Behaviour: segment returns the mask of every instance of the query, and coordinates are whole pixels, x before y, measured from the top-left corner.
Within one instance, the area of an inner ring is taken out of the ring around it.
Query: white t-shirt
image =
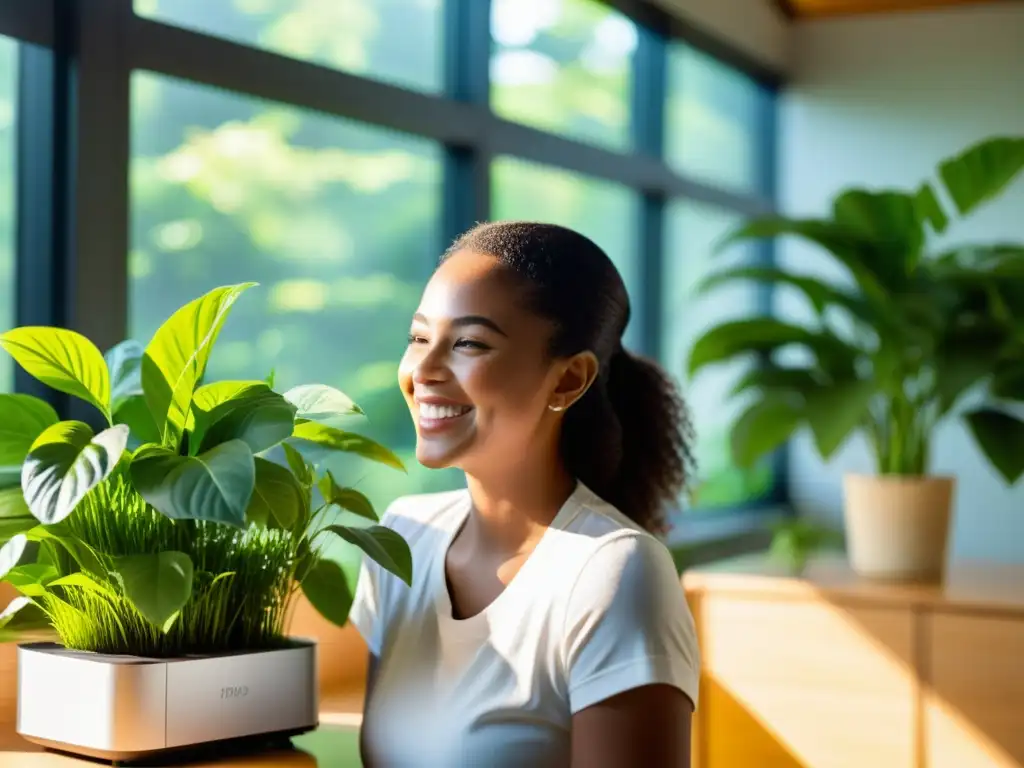
[[[375,684],[363,723],[365,742],[376,766],[434,768],[568,765],[572,714],[626,690],[653,683],[674,685],[697,704],[699,655],[693,621],[670,554],[659,541],[579,484],[512,581],[484,611],[460,621],[453,618],[444,565],[449,545],[472,509],[468,490],[398,499],[381,521],[404,536],[410,545],[415,569],[411,588],[370,560],[365,560],[350,618],[380,661]]]

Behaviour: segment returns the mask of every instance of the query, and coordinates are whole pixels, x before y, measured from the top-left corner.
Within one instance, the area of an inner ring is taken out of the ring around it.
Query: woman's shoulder
[[[444,529],[451,525],[457,525],[468,498],[468,492],[465,488],[450,491],[402,496],[394,500],[388,507],[380,523],[404,535],[417,529],[428,528],[435,530]]]
[[[667,551],[659,539],[581,483],[575,494],[577,501],[577,508],[565,528],[586,544],[592,550],[608,547],[615,549],[640,550],[658,552]]]
[[[585,488],[581,492],[579,509],[567,527],[574,543],[579,548],[580,562],[579,575],[604,574],[597,582],[587,579],[590,584],[601,583],[614,589],[647,589],[655,582],[678,589],[678,575],[673,557],[667,546],[660,539],[637,524],[612,505]]]

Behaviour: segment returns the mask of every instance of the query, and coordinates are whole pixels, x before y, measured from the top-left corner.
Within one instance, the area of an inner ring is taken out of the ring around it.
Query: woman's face
[[[457,467],[471,473],[483,471],[494,462],[507,462],[557,433],[558,419],[548,406],[557,402],[566,383],[567,361],[554,360],[547,352],[552,330],[551,324],[533,313],[524,305],[522,291],[493,256],[462,250],[447,258],[429,281],[411,325],[409,345],[399,368],[399,382],[417,429],[417,458],[423,465],[434,468]]]

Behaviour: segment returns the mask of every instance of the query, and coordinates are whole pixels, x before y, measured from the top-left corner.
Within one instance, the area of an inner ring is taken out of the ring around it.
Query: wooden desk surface
[[[773,594],[779,597],[804,598],[814,596],[859,600],[881,605],[915,606],[1024,614],[1024,565],[1005,565],[967,562],[951,564],[942,584],[926,585],[865,580],[855,575],[843,555],[825,555],[812,559],[801,574],[794,575],[762,553],[717,562],[687,571],[682,578],[687,591],[762,595]]]

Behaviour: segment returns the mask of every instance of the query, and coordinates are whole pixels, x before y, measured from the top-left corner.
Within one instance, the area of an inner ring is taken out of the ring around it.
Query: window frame
[[[513,157],[621,184],[636,190],[639,209],[636,245],[643,289],[635,301],[643,353],[655,354],[659,348],[661,298],[658,282],[665,256],[664,223],[666,202],[678,196],[750,216],[775,211],[775,159],[779,74],[701,30],[642,0],[599,0],[632,18],[638,30],[630,105],[633,150],[624,152],[586,144],[499,118],[489,107],[490,0],[446,0],[444,6],[444,87],[441,95],[419,92],[136,15],[131,0],[0,0],[0,33],[19,40],[16,323],[73,327],[106,348],[126,337],[128,312],[130,80],[133,71],[142,70],[435,140],[445,147],[442,233],[447,241],[490,214],[490,163],[497,155]],[[721,188],[673,170],[664,157],[664,117],[669,46],[676,40],[691,46],[746,74],[767,91],[758,131],[763,190],[747,193]],[[755,500],[737,513],[770,510],[788,502],[784,448],[775,454],[773,491],[769,498]],[[15,390],[44,396],[65,416],[86,416],[72,400],[42,388],[19,371]],[[766,285],[759,294],[759,308],[770,313],[773,293]],[[726,510],[694,511],[693,521],[706,516],[720,522]],[[759,253],[765,264],[775,263],[774,247],[765,243]]]

